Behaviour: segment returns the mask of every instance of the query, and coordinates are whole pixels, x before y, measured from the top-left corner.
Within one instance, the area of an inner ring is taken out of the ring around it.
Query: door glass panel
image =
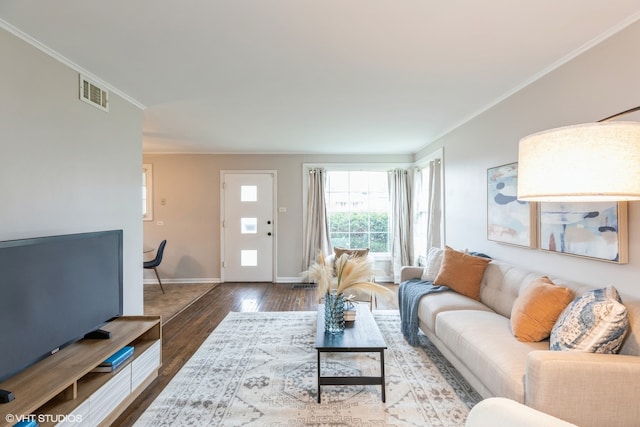
[[[241,188],[241,201],[244,202],[253,202],[257,201],[257,186],[253,185],[242,185]]]
[[[241,250],[241,266],[257,266],[257,250]]]
[[[256,234],[257,232],[257,218],[241,218],[241,233],[244,234]]]

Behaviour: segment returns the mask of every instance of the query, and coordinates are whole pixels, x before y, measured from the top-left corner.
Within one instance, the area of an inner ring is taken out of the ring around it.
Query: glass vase
[[[325,296],[325,331],[332,334],[337,334],[343,332],[345,327],[344,312],[344,308],[345,298],[343,293],[327,293]]]

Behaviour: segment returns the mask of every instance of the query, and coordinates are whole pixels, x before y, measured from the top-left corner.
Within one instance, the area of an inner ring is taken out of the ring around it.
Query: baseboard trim
[[[277,277],[274,283],[282,283],[286,284],[295,283],[301,283],[301,278],[298,276],[294,276],[296,277]]]
[[[163,285],[166,284],[194,284],[215,283],[222,283],[221,278],[201,278],[179,279],[164,279],[163,277],[162,281]],[[153,279],[145,279],[142,284],[158,284],[158,281]]]

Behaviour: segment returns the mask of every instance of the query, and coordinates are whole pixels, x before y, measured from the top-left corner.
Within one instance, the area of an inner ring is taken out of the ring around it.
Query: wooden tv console
[[[57,425],[82,426],[110,425],[157,376],[161,361],[161,321],[159,316],[125,316],[107,323],[102,329],[111,332],[111,339],[84,339],[72,344],[1,383],[0,388],[14,393],[15,400],[0,405],[0,426],[11,426],[24,419],[33,419],[41,426]],[[96,373],[91,370],[121,348],[129,345],[134,346],[134,356],[111,373]]]

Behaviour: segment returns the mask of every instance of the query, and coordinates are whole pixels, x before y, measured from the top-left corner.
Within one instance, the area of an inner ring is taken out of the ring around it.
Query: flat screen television
[[[123,230],[104,231],[33,238],[0,242],[0,382],[5,380],[31,365],[56,352],[61,348],[82,338],[88,333],[100,328],[111,319],[123,315]]]

